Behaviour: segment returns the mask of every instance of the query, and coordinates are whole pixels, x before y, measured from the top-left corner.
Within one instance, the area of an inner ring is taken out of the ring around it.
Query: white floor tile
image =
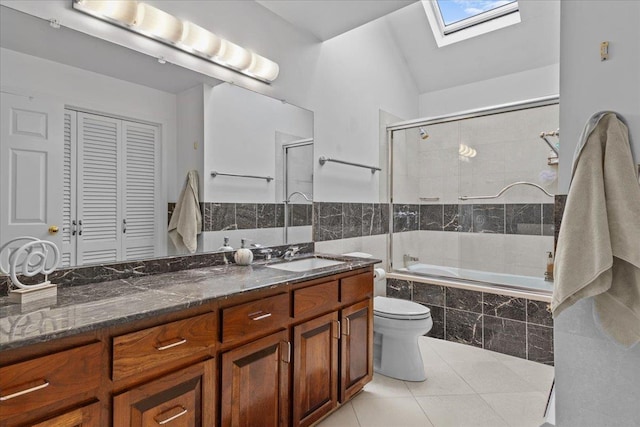
[[[497,361],[492,352],[479,348],[463,344],[442,340],[434,340],[431,344],[435,350],[447,363],[458,362]]]
[[[434,427],[507,427],[506,423],[479,395],[472,395],[419,397],[417,400],[431,421]]]
[[[460,363],[450,363],[451,367],[473,388],[476,393],[500,393],[537,391],[534,386],[516,374],[501,362],[479,361],[480,362]]]
[[[518,375],[534,386],[535,390],[540,392],[549,393],[554,376],[554,367],[522,359],[513,358],[513,360],[503,361],[502,363]]]
[[[547,395],[543,393],[535,392],[527,393],[508,393],[486,394],[480,395],[493,409],[497,413],[512,427],[538,427],[544,423],[544,413],[546,405]]]
[[[425,370],[427,376],[427,380],[423,382],[406,382],[406,385],[414,396],[452,395],[463,394],[474,394],[475,392],[452,368],[445,364],[443,365],[427,366]]]
[[[359,398],[365,399],[374,398],[401,397],[410,397],[412,395],[407,386],[403,381],[384,376],[383,374],[374,373],[373,380],[364,387],[363,391],[359,394]]]
[[[360,426],[373,427],[434,427],[431,423],[416,400],[412,397],[402,397],[379,399],[366,399],[359,395],[353,400],[353,404]]]
[[[339,409],[317,425],[317,427],[360,427],[360,425],[357,418],[351,402],[347,402]]]

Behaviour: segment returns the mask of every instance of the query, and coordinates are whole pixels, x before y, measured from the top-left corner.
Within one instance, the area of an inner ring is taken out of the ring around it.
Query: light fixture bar
[[[187,21],[183,21],[171,14],[142,2],[127,0],[73,0],[73,7],[77,10],[102,20],[163,43],[208,61],[225,67],[266,83],[270,83],[276,79],[279,73],[279,67],[277,63],[224,39],[197,25]]]

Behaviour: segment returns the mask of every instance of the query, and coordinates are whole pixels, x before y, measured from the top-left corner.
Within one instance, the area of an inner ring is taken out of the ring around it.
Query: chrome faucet
[[[301,250],[305,248],[305,246],[299,247],[301,246],[290,246],[284,253],[282,256],[285,259],[291,259],[297,255]]]
[[[418,257],[411,256],[410,254],[404,254],[403,257],[403,263],[405,268],[409,266],[411,263],[420,261]]]

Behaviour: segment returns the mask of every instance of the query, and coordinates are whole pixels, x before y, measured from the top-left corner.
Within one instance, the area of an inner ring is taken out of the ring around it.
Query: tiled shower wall
[[[438,338],[470,345],[513,356],[546,364],[553,364],[553,322],[548,303],[539,301],[411,281],[390,279],[387,282],[387,296],[418,302],[430,308],[433,321],[433,328],[427,335]]]

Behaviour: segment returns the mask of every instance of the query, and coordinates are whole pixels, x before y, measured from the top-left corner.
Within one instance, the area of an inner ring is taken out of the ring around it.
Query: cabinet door
[[[343,309],[341,318],[342,330],[341,359],[341,376],[340,399],[343,403],[349,399],[367,383],[371,380],[373,372],[373,332],[372,299],[367,299]]]
[[[128,426],[132,427],[158,425],[169,425],[173,427],[183,427],[210,426],[214,425],[214,409],[215,405],[214,392],[214,361],[212,359],[161,377],[154,381],[137,387],[114,397],[114,426]]]
[[[305,426],[309,425],[337,406],[338,382],[337,383],[338,367],[339,326],[337,312],[334,312],[306,322],[293,328],[293,426]]]
[[[100,420],[100,405],[97,401],[96,403],[71,411],[51,419],[33,425],[33,427],[97,427],[101,425]]]
[[[222,426],[259,426],[264,427],[288,425],[288,416],[289,364],[290,350],[287,331],[282,331],[263,338],[222,354],[221,389],[221,416]]]
[[[114,262],[122,259],[121,234],[122,212],[120,198],[122,187],[122,122],[116,119],[84,113],[78,113],[77,118],[78,133],[77,140],[77,248],[77,265]]]
[[[124,191],[123,200],[123,219],[122,230],[124,259],[130,260],[156,256],[156,233],[158,198],[160,177],[158,163],[158,127],[134,122],[123,121],[123,140],[125,179],[123,186]]]

